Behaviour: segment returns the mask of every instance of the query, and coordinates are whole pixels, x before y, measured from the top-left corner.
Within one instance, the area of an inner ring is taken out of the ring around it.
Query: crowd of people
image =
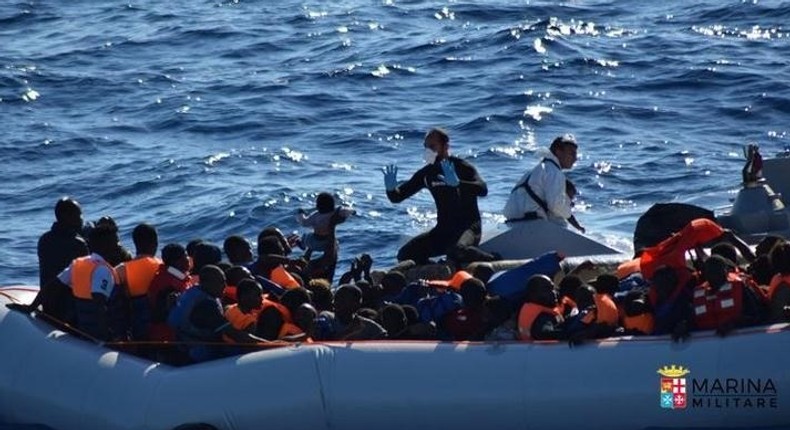
[[[166,357],[177,362],[197,362],[249,350],[249,346],[278,342],[377,340],[527,341],[560,340],[576,345],[587,340],[615,335],[670,335],[677,340],[686,339],[692,330],[715,330],[723,336],[736,327],[790,320],[790,243],[775,236],[762,241],[755,253],[735,235],[708,219],[697,219],[664,241],[639,251],[637,258],[589,279],[582,275],[592,264],[584,264],[567,274],[560,266],[561,257],[555,254],[500,272],[489,263],[498,257],[479,249],[480,220],[475,198],[487,193],[486,185],[468,162],[448,155],[449,141],[445,133],[432,129],[425,138],[427,165],[406,182],[398,183],[396,166],[385,168],[386,196],[398,203],[426,187],[433,194],[439,214],[436,228],[408,242],[398,253],[399,265],[387,270],[374,270],[372,257],[363,253],[334,285],[337,245],[334,227],[354,214],[351,209],[336,205],[331,194],[319,193],[314,213],[299,212],[298,222],[315,230],[302,238],[285,236],[275,227],[264,228],[257,236],[257,256],[250,242],[240,235],[227,236],[222,246],[196,239],[186,244],[170,243],[160,248],[156,227],[143,223],[133,228],[134,255],[121,244],[117,225],[110,216],[86,225],[78,202],[64,197],[55,205],[55,224],[38,242],[41,291],[30,305],[8,305],[14,309],[28,313],[39,310],[60,324],[75,328],[80,335],[98,341],[170,342],[180,348],[167,350]],[[576,142],[563,135],[552,144],[552,157],[543,159],[512,191],[521,201],[513,213],[565,222],[572,218],[564,170],[576,161]],[[434,279],[413,278],[413,267],[429,263],[430,256],[448,255],[447,273]],[[295,257],[294,247],[307,244],[303,256]],[[713,245],[709,256],[702,247]],[[533,195],[531,204],[523,199]]]

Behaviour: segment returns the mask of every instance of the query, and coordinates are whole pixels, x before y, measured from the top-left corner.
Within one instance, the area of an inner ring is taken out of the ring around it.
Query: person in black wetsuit
[[[476,198],[488,195],[487,186],[473,165],[465,160],[449,155],[449,137],[446,132],[440,129],[431,129],[425,136],[424,142],[426,166],[417,171],[408,181],[398,184],[397,179],[397,166],[391,164],[383,169],[387,196],[392,203],[399,203],[425,188],[429,190],[435,202],[437,210],[437,223],[434,228],[413,238],[400,249],[397,256],[398,261],[412,260],[419,264],[428,263],[430,257],[445,255],[459,264],[475,261],[492,261],[496,257],[477,248],[481,237],[481,220]]]

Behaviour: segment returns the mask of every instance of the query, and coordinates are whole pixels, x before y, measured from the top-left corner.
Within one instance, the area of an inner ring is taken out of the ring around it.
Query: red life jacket
[[[742,315],[743,305],[743,290],[745,287],[744,281],[735,275],[731,274],[728,277],[728,282],[723,285],[716,291],[712,289],[708,282],[698,285],[693,292],[693,304],[695,323],[698,329],[709,330],[715,329],[725,324],[736,320]]]

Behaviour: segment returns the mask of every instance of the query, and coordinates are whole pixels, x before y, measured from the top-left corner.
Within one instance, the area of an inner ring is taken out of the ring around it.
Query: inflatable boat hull
[[[615,429],[656,428],[728,428],[790,425],[790,377],[784,357],[790,353],[790,329],[783,325],[743,330],[725,338],[697,332],[688,342],[676,344],[663,337],[609,339],[570,349],[566,343],[496,343],[368,342],[297,345],[179,368],[146,361],[96,345],[55,330],[40,320],[7,309],[4,304],[12,301],[29,302],[36,289],[0,289],[0,366],[0,423],[43,424],[58,429],[172,429],[185,424],[205,423],[220,429],[276,428],[281,429],[437,429],[441,428],[554,429],[593,427]],[[683,408],[662,408],[660,368],[679,365],[691,372],[684,376],[688,404]],[[716,386],[739,385],[728,393],[717,393]]]

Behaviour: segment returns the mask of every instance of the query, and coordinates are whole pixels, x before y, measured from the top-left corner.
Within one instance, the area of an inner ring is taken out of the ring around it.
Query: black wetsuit
[[[430,257],[445,255],[460,263],[467,263],[473,261],[491,261],[493,256],[477,248],[481,235],[481,220],[476,198],[488,195],[487,186],[472,164],[459,158],[451,156],[447,158],[454,166],[461,183],[456,187],[449,186],[438,176],[443,175],[439,160],[420,169],[407,181],[391,191],[386,191],[390,202],[398,203],[410,197],[425,188],[429,190],[435,202],[437,211],[437,223],[434,228],[413,238],[400,249],[397,257],[399,261],[412,260],[419,264],[426,264]]]

